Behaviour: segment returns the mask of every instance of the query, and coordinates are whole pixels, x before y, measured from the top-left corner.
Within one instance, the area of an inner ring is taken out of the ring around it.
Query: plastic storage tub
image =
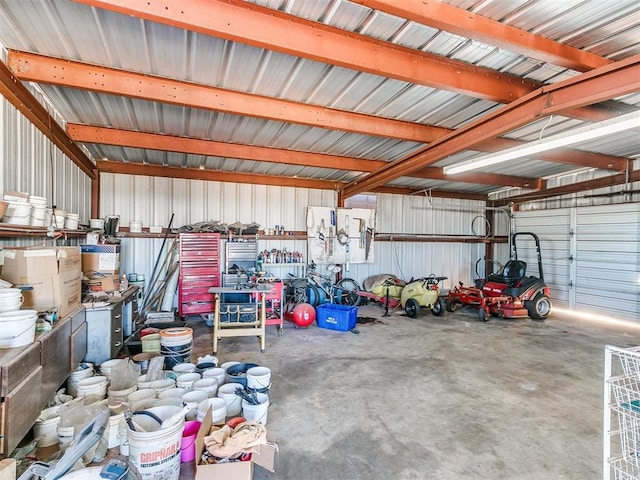
[[[358,306],[350,306],[334,304],[323,304],[316,307],[317,321],[318,327],[323,328],[341,331],[348,331],[354,328],[356,325],[358,310]]]

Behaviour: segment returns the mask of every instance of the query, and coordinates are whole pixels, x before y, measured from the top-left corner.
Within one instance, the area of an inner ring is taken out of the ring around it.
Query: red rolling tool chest
[[[214,294],[209,293],[209,288],[220,286],[220,233],[180,233],[179,238],[179,251],[180,255],[179,266],[178,295],[178,313],[180,317],[214,312],[215,301]]]

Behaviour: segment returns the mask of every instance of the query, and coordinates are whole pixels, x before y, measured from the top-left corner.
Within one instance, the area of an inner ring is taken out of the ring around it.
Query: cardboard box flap
[[[209,465],[197,465],[195,480],[203,480],[213,478],[223,478],[226,480],[241,480],[250,479],[252,474],[252,463],[272,472],[275,472],[275,456],[278,451],[278,447],[271,435],[267,432],[267,443],[259,446],[259,451],[252,454],[252,458],[251,462],[238,462]],[[196,438],[196,462],[199,464],[204,447],[204,437],[208,435],[212,425],[211,418],[211,407],[202,422]]]
[[[271,439],[269,434],[267,434],[268,443],[260,445],[258,453],[252,453],[252,461],[257,465],[271,472],[275,472],[275,456],[278,451],[278,447],[276,443]]]

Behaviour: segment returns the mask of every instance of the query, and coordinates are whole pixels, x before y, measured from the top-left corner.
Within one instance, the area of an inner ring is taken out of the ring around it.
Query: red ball
[[[293,310],[292,314],[293,318],[293,322],[300,327],[307,327],[315,321],[316,317],[316,313],[315,308],[311,305],[307,303],[301,303],[296,306]]]

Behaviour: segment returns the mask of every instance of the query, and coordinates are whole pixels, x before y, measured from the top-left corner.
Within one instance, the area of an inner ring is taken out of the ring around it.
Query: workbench
[[[266,328],[266,295],[270,292],[270,288],[263,287],[238,289],[234,287],[210,287],[209,292],[215,295],[215,306],[213,326],[213,355],[217,354],[218,339],[226,337],[247,336],[257,336],[260,342],[261,352],[264,353],[266,346],[265,332]],[[251,303],[223,303],[223,294],[250,294]]]

